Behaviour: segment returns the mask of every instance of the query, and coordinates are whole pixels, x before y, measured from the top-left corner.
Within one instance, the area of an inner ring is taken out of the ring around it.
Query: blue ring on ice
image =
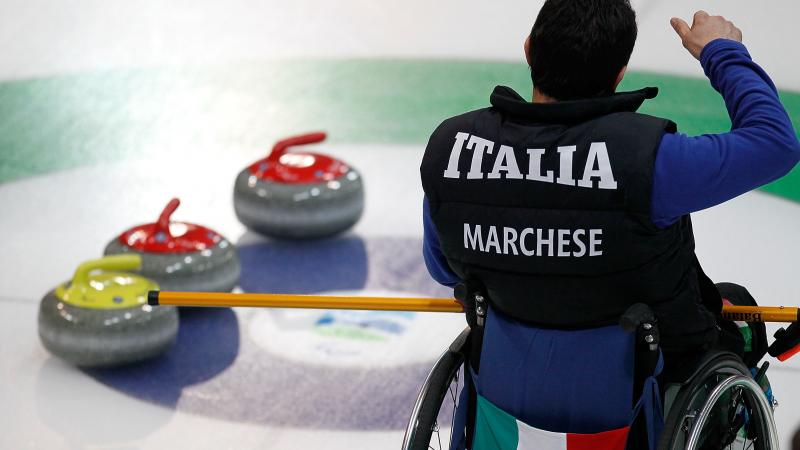
[[[245,331],[256,313],[252,310],[182,308],[176,345],[163,356],[141,364],[121,368],[86,370],[94,379],[134,397],[183,411],[226,420],[278,426],[351,430],[396,430],[404,428],[413,400],[434,360],[381,368],[333,367],[283,357],[269,352],[254,342]],[[452,291],[434,283],[429,277],[421,255],[421,239],[411,238],[345,236],[328,240],[292,242],[265,241],[238,247],[242,267],[240,286],[245,292],[315,293],[328,291],[359,290],[412,292],[424,295],[449,296]],[[335,323],[385,335],[404,333],[404,324],[415,317],[413,312],[401,316],[365,315],[362,311],[359,316],[346,317],[322,314],[313,326],[324,327]]]

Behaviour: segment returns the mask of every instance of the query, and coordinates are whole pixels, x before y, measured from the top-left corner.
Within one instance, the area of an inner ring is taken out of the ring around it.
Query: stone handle
[[[276,143],[273,148],[267,159],[271,162],[278,162],[281,156],[287,152],[290,147],[318,143],[323,141],[327,138],[326,133],[322,132],[313,132],[284,139]]]
[[[174,212],[180,205],[180,200],[177,198],[172,198],[165,207],[162,211],[156,223],[159,231],[164,233],[168,236],[171,236],[169,228],[171,216]]]
[[[118,255],[106,256],[102,258],[86,261],[79,265],[74,274],[71,284],[71,289],[79,289],[85,291],[90,287],[88,285],[90,273],[97,270],[106,271],[127,271],[136,270],[141,267],[141,257],[137,254],[122,254]]]

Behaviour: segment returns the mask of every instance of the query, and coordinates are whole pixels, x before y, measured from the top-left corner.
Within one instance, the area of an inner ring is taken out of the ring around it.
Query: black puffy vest
[[[663,134],[677,130],[673,122],[635,112],[645,99],[657,95],[655,87],[593,99],[543,104],[528,103],[508,87],[496,87],[489,107],[445,120],[431,136],[421,167],[422,182],[444,255],[458,277],[479,279],[486,287],[493,307],[512,317],[539,326],[572,329],[614,324],[629,306],[640,301],[652,306],[660,322],[664,349],[685,348],[713,341],[716,336],[715,318],[703,304],[713,309],[719,307],[719,294],[701,270],[694,253],[694,240],[689,215],[664,230],[651,223],[650,208],[655,157]]]

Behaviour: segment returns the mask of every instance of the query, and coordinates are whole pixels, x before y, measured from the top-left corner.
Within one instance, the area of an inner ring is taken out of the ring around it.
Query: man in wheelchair
[[[459,287],[471,327],[466,383],[459,405],[452,448],[493,449],[563,449],[684,448],[693,439],[685,423],[699,406],[697,392],[713,397],[711,379],[721,380],[725,374],[748,374],[766,352],[764,327],[740,331],[736,324],[719,319],[723,299],[738,304],[756,304],[744,288],[731,284],[715,284],[705,275],[695,255],[690,213],[721,203],[788,174],[800,158],[800,144],[770,78],[749,56],[738,28],[724,18],[697,11],[691,26],[676,17],[670,22],[686,49],[700,62],[711,83],[724,99],[733,125],[729,133],[691,137],[679,133],[672,121],[635,112],[643,102],[657,95],[657,88],[615,93],[625,73],[637,34],[635,14],[627,0],[546,0],[524,45],[533,83],[532,103],[507,87],[496,87],[490,97],[491,106],[445,120],[431,135],[420,170],[424,189],[425,260],[432,276],[442,284]],[[743,439],[755,448],[769,448],[765,430],[751,430],[759,415],[758,400],[741,388],[749,382],[737,380],[739,388],[720,393],[718,410],[708,410],[708,430],[696,448],[722,448]],[[663,402],[674,406],[674,417],[662,418]],[[622,318],[631,334],[617,326]]]

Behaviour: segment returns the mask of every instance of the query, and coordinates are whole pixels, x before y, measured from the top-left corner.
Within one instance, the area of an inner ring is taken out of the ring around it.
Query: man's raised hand
[[[720,16],[711,16],[703,10],[695,12],[691,27],[683,20],[679,18],[673,17],[670,22],[672,26],[681,39],[684,47],[696,58],[699,60],[702,49],[710,42],[720,38],[733,40],[738,42],[742,42],[742,32],[731,22]]]

